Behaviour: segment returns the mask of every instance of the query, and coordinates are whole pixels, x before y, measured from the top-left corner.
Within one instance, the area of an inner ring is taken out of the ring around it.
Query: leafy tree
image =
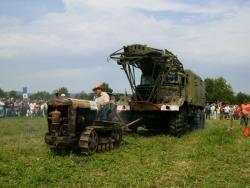
[[[7,95],[10,99],[11,98],[21,99],[22,97],[21,93],[13,90],[8,92],[7,91]]]
[[[245,102],[245,101],[249,101],[250,99],[250,95],[249,95],[245,93],[239,92],[236,96],[236,102],[239,104],[241,104]]]
[[[215,102],[213,101],[214,99],[214,80],[210,78],[207,78],[204,80],[205,84],[206,100],[209,102]]]
[[[112,91],[114,90],[110,88],[108,83],[103,82],[102,84],[101,84],[104,91],[110,93],[114,92]]]
[[[85,92],[83,91],[75,95],[75,98],[80,99],[89,99],[89,95]]]
[[[39,91],[35,93],[30,95],[29,97],[31,100],[35,100],[36,98],[36,100],[40,99],[47,100],[51,98],[52,98],[52,96],[49,92],[45,91]]]
[[[3,89],[0,88],[0,98],[3,97],[7,96],[6,95],[6,94]]]
[[[65,94],[66,97],[69,97],[70,95],[67,88],[66,87],[62,87],[58,89],[59,94],[62,95],[60,94]]]
[[[220,77],[215,79],[207,78],[205,79],[206,91],[206,96],[207,102],[212,102],[221,101],[229,103],[234,103],[235,101],[234,93],[232,88],[230,84],[222,77]]]
[[[88,99],[91,100],[95,99],[94,98],[94,95],[96,94],[93,93],[89,93],[88,95]]]

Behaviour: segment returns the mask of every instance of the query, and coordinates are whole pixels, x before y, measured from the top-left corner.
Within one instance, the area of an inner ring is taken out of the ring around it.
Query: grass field
[[[180,138],[176,138],[165,135],[149,135],[142,131],[140,134],[125,136],[124,143],[121,148],[110,152],[97,154],[93,156],[89,157],[73,154],[62,156],[54,156],[50,151],[46,145],[43,138],[47,127],[45,119],[39,118],[28,119],[26,118],[9,118],[4,119],[0,119],[0,187],[35,187],[39,186],[66,187],[174,187],[250,187],[250,138],[244,138],[241,133],[241,128],[238,122],[235,122],[232,137],[228,136],[226,131],[229,125],[229,121],[207,121],[205,130],[199,130],[191,132]]]

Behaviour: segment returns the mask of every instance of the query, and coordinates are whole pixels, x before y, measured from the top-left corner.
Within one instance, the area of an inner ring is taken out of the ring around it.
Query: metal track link
[[[91,134],[94,130],[94,128],[92,128],[86,127],[84,131],[82,133],[80,137],[79,144],[80,149],[82,154],[89,155],[93,154],[95,151],[90,150],[90,138]]]
[[[112,150],[120,146],[122,138],[122,130],[120,129],[114,130],[112,135],[110,136],[112,137],[98,137],[97,132],[96,134],[95,128],[91,127],[86,127],[84,131],[82,133],[79,140],[79,147],[81,151],[81,153],[87,155],[91,155],[95,153],[96,152],[103,152]]]

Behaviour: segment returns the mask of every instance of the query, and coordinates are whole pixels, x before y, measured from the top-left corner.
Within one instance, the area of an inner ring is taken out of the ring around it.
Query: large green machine
[[[205,103],[205,88],[203,80],[197,75],[190,70],[184,70],[183,65],[174,54],[167,50],[162,50],[148,47],[145,45],[136,44],[134,45],[125,46],[110,55],[110,58],[116,61],[123,69],[129,81],[133,95],[133,98],[129,101],[129,105],[118,108],[121,109],[120,116],[125,120],[129,122],[139,118],[143,120],[139,124],[151,130],[165,130],[176,136],[183,134],[186,130],[194,128],[204,127],[204,113],[203,111]],[[139,85],[136,82],[136,73],[139,72],[135,69],[141,70],[141,77]],[[135,124],[133,130],[138,129]]]

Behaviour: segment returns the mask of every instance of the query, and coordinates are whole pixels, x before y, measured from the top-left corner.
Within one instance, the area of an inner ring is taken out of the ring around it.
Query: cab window
[[[166,83],[174,83],[178,82],[178,76],[174,74],[170,74],[166,75],[165,79]]]

